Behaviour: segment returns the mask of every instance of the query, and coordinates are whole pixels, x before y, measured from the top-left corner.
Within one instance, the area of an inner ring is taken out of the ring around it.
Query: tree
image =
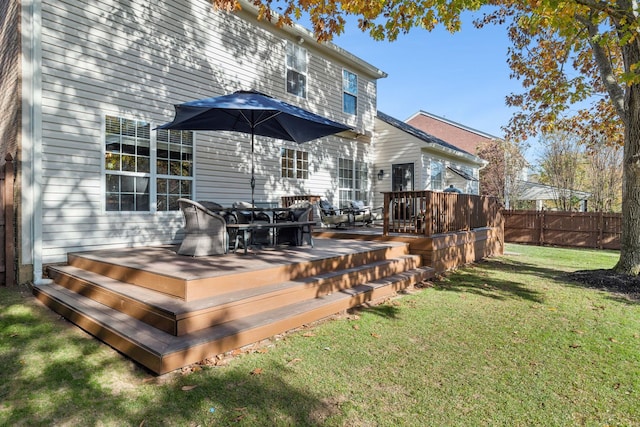
[[[431,30],[440,24],[453,32],[460,28],[460,14],[464,11],[477,10],[482,6],[491,6],[488,14],[475,25],[479,27],[489,24],[506,24],[513,44],[508,61],[514,78],[521,80],[525,93],[508,96],[507,104],[521,108],[509,123],[507,139],[525,138],[567,126],[581,134],[601,137],[610,144],[621,144],[624,148],[621,254],[615,270],[635,275],[640,274],[640,46],[638,10],[636,1],[622,0],[571,0],[564,2],[553,0],[385,0],[378,1],[356,0],[254,0],[263,19],[275,19],[279,25],[290,24],[303,13],[308,14],[318,41],[329,40],[344,30],[345,15],[357,15],[360,28],[374,38],[391,40],[415,27]],[[236,0],[211,0],[216,6],[230,10],[238,7]],[[576,112],[569,107],[585,102],[585,107]],[[280,14],[276,17],[270,13],[272,7]]]
[[[589,160],[586,166],[589,179],[589,185],[586,190],[591,193],[590,202],[591,209],[597,212],[619,212],[621,207],[622,171],[622,151],[621,147],[608,145],[603,141],[591,142],[587,153]]]
[[[505,208],[510,208],[519,199],[520,187],[520,181],[524,179],[524,172],[526,171],[527,163],[521,151],[519,145],[500,139],[491,139],[479,144],[476,151],[476,155],[489,162],[480,172],[480,182],[482,183],[481,194],[496,197]]]
[[[586,182],[585,157],[584,149],[576,139],[577,135],[562,131],[544,135],[541,141],[544,147],[540,163],[540,182],[552,186],[556,208],[562,211],[572,211],[578,208],[577,204],[576,190],[582,191]]]

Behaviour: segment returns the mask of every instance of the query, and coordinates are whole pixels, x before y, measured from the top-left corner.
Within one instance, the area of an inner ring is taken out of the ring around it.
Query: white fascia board
[[[445,147],[439,144],[423,142],[426,148],[436,151],[438,151],[450,157],[459,158],[464,160],[464,161],[478,165],[481,168],[487,165],[489,162],[469,153],[463,152]]]

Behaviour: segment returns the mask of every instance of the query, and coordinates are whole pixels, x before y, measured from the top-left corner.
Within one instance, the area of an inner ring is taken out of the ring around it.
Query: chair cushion
[[[233,208],[253,208],[254,206],[249,202],[242,201],[238,201],[233,203]]]
[[[215,202],[209,201],[197,201],[208,210],[216,212],[224,209],[225,208],[221,205]]]

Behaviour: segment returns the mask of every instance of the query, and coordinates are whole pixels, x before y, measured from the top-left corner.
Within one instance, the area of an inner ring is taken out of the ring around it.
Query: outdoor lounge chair
[[[339,209],[333,207],[328,201],[324,200],[320,200],[319,207],[321,222],[324,226],[328,227],[332,226],[338,228],[350,223],[350,217]]]
[[[376,215],[372,211],[371,206],[365,206],[363,201],[357,200],[359,201],[354,200],[350,202],[350,206],[351,212],[353,216],[353,222],[360,222],[366,225],[370,225],[374,219],[377,219]]]
[[[228,247],[228,238],[225,219],[221,216],[209,210],[199,203],[188,199],[180,198],[178,203],[185,220],[185,236],[177,252],[179,255],[187,255],[196,257],[201,256],[217,255],[227,253]]]

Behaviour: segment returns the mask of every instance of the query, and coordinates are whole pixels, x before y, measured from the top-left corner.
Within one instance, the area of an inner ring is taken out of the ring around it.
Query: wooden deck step
[[[244,346],[317,320],[325,318],[340,311],[388,296],[415,283],[433,277],[434,271],[428,267],[420,267],[316,298],[293,303],[288,305],[226,322],[217,326],[178,336],[163,332],[144,322],[56,284],[36,286],[33,294],[47,306],[114,348],[158,374],[165,373],[218,354]]]
[[[224,256],[195,258],[183,256],[176,260],[175,247],[168,247],[147,248],[146,258],[141,259],[136,248],[114,252],[109,250],[69,254],[68,259],[70,265],[120,281],[136,285],[189,301],[225,294],[231,286],[236,289],[248,289],[317,275],[325,271],[339,270],[409,254],[406,244],[394,244],[387,242],[368,242],[366,248],[362,243],[346,240],[333,240],[329,243],[324,243],[322,239],[317,239],[316,246],[312,251],[307,248],[283,248],[273,252],[263,251],[258,255],[241,255],[231,254]],[[294,266],[280,262],[283,257],[298,258]],[[176,265],[191,273],[187,276],[175,273]],[[256,269],[246,269],[241,263],[255,265]],[[360,245],[361,250],[352,250]],[[344,253],[339,252],[344,246]]]
[[[413,255],[405,255],[396,258],[383,260],[336,271],[331,271],[311,277],[244,289],[227,288],[227,292],[214,296],[188,302],[160,293],[69,265],[47,267],[48,274],[57,284],[109,307],[122,312],[170,334],[179,336],[226,322],[284,306],[292,303],[323,296],[344,290],[365,282],[373,281],[405,271],[414,269],[420,266],[420,257]]]

